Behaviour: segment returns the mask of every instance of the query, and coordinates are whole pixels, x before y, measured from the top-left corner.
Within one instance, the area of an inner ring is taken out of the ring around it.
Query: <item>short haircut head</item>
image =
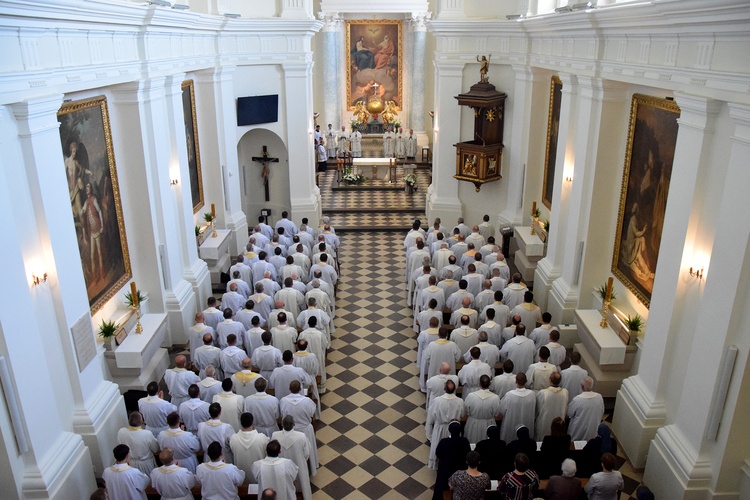
[[[529,460],[528,456],[524,453],[517,453],[514,460],[515,469],[519,472],[526,472],[529,468]]]
[[[455,383],[451,380],[447,380],[445,383],[444,387],[445,393],[450,394],[454,394],[456,389],[456,387]]]
[[[293,359],[293,355],[292,351],[287,349],[283,352],[282,356],[282,360],[286,363],[291,362]]]
[[[609,471],[613,470],[616,464],[616,460],[613,454],[607,452],[602,455],[601,460],[603,468]]]
[[[180,424],[180,417],[178,413],[179,412],[171,412],[167,417],[167,423],[170,427],[174,427]]]
[[[294,417],[290,415],[286,415],[282,420],[282,426],[283,430],[287,431],[291,431],[294,427]]]
[[[549,359],[550,353],[549,348],[545,346],[542,346],[539,350],[538,356],[539,355],[540,360],[545,360]]]
[[[551,330],[550,334],[549,336],[551,341],[556,343],[559,341],[560,337],[560,332],[557,330]]]
[[[516,328],[515,332],[517,336],[524,336],[526,332],[526,326],[522,324],[518,324]]]
[[[153,396],[157,394],[159,390],[159,386],[157,382],[155,381],[151,381],[147,386],[147,392],[149,396]]]
[[[125,460],[130,451],[129,447],[124,444],[118,444],[113,450],[113,454],[116,461],[119,462]]]
[[[221,405],[218,403],[212,403],[209,407],[209,414],[212,419],[215,419],[219,417],[221,413]]]
[[[221,457],[222,453],[222,445],[217,441],[213,441],[208,447],[206,451],[210,459],[215,462]]]
[[[265,392],[267,385],[266,380],[261,377],[257,377],[254,386],[257,392]]]
[[[530,291],[526,291],[524,294],[524,301],[528,303],[531,303],[533,300],[533,293]]]
[[[477,468],[480,462],[480,455],[478,452],[471,450],[466,456],[466,463],[468,467],[475,469]]]
[[[506,359],[503,364],[503,372],[506,373],[512,373],[514,369],[514,364],[512,360],[508,359]]]
[[[521,372],[519,372],[516,376],[516,384],[519,386],[525,386],[527,383],[527,378],[525,373]]]
[[[232,390],[233,384],[231,378],[225,378],[222,382],[222,388],[225,392],[229,392]]]
[[[272,339],[272,334],[268,331],[264,331],[261,335],[261,339],[264,344],[270,344],[270,343]]]
[[[477,360],[481,354],[481,350],[478,347],[474,346],[470,349],[470,355],[472,359]]]
[[[266,447],[266,454],[270,457],[275,458],[273,457],[278,457],[281,451],[281,446],[278,440],[273,439],[269,442]]]
[[[188,396],[193,399],[198,398],[200,393],[199,385],[195,384],[191,384],[188,389]]]
[[[140,412],[136,411],[130,413],[129,417],[128,422],[131,427],[141,427],[143,424],[143,417]]]
[[[489,376],[485,374],[480,376],[479,383],[481,389],[488,389],[490,386],[491,380]]]
[[[231,308],[225,308],[223,311],[223,317],[226,319],[231,319],[233,316],[233,312]]]
[[[240,423],[243,428],[248,428],[252,426],[254,422],[254,418],[251,412],[245,412],[241,414],[240,419]]]
[[[577,471],[577,467],[576,462],[572,459],[568,458],[563,461],[561,468],[563,477],[574,477]]]
[[[494,294],[494,300],[497,302],[501,302],[503,299],[503,292],[499,290],[496,290]]]
[[[230,345],[235,345],[237,341],[237,338],[236,334],[232,333],[227,336],[227,344]]]
[[[571,353],[571,363],[575,365],[579,364],[581,360],[581,354],[577,351],[575,351]]]
[[[547,312],[544,312],[542,315],[542,319],[544,323],[550,323],[552,319],[552,317],[551,313]]]

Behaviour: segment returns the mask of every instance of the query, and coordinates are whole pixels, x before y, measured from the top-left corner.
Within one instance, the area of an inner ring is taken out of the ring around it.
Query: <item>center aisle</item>
[[[412,499],[431,498],[436,473],[426,467],[429,451],[425,438],[424,396],[418,389],[416,358],[416,337],[411,327],[411,310],[405,306],[403,236],[400,232],[374,232],[341,233],[341,274],[336,303],[335,332],[327,362],[328,392],[322,396],[322,417],[316,428],[321,467],[312,479],[314,499]]]

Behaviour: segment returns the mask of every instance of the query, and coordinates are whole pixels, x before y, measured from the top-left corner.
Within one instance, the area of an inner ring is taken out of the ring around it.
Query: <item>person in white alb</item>
[[[163,399],[163,392],[159,390],[159,386],[156,381],[152,381],[147,386],[147,397],[138,400],[138,407],[146,424],[146,429],[152,432],[155,438],[163,430],[168,428],[167,420],[167,416],[171,413],[177,410],[177,406]]]
[[[546,346],[550,352],[549,362],[556,365],[559,371],[560,365],[566,360],[566,348],[559,343],[560,335],[559,331],[553,329],[549,335],[549,342]]]
[[[210,416],[208,410],[210,404],[200,399],[200,390],[198,384],[192,384],[188,390],[188,394],[191,399],[181,404],[178,410],[180,420],[185,424],[185,429],[195,435],[197,435],[198,425],[202,422],[209,420]]]
[[[525,373],[521,372],[516,375],[516,388],[506,393],[501,402],[501,406],[500,410],[503,415],[501,430],[501,439],[509,443],[516,439],[516,433],[518,426],[522,425],[528,428],[530,433],[533,433],[534,427],[536,407],[536,401],[535,392],[525,388],[527,381]]]
[[[305,435],[301,432],[294,430],[294,418],[288,414],[282,421],[282,430],[274,432],[272,439],[278,441],[281,447],[281,455],[293,461],[298,468],[297,478],[296,476],[298,490],[302,493],[303,500],[312,500],[312,496],[310,480],[310,474],[308,471],[307,463],[309,459],[310,451],[309,443]],[[311,471],[314,477],[317,471]]]
[[[213,397],[222,390],[221,381],[216,379],[216,369],[213,365],[209,365],[204,369],[205,377],[197,384],[200,390],[200,398],[209,404],[213,402]]]
[[[203,313],[206,325],[210,327],[215,331],[218,324],[220,322],[223,320],[223,313],[217,307],[217,299],[211,295],[207,300],[207,309],[204,310]]]
[[[200,382],[200,378],[194,373],[186,369],[186,357],[182,354],[175,357],[175,368],[167,369],[164,376],[164,380],[168,388],[172,403],[176,408],[183,402],[189,399],[187,392],[188,387],[192,384]]]
[[[478,338],[479,342],[476,346],[480,351],[479,359],[490,367],[494,375],[496,365],[499,361],[500,357],[500,349],[495,345],[488,342],[489,337],[487,331],[478,331]],[[468,363],[471,359],[471,354],[468,350],[464,355],[464,361]]]
[[[325,370],[326,350],[329,345],[329,341],[326,335],[321,331],[316,328],[317,324],[317,317],[311,316],[307,321],[308,327],[300,333],[298,340],[305,340],[308,344],[308,350],[318,358],[318,376],[320,376],[320,381],[318,389],[321,394],[325,393],[326,389],[326,368]]]
[[[550,375],[558,371],[557,366],[549,362],[549,349],[544,346],[539,351],[539,362],[530,365],[526,372],[528,388],[537,391],[547,388],[550,384],[549,379]]]
[[[236,394],[245,398],[256,392],[255,387],[255,380],[262,376],[257,373],[252,371],[253,366],[250,358],[246,357],[241,362],[242,370],[234,374],[231,378],[233,386],[233,390]]]
[[[456,343],[447,339],[447,331],[444,329],[440,329],[438,335],[438,339],[428,344],[423,354],[421,374],[425,372],[428,380],[439,372],[439,368],[442,362],[446,362],[450,365],[450,374],[456,374],[455,364],[460,361],[462,354],[463,354]]]
[[[501,349],[501,360],[509,359],[513,361],[514,365],[514,371],[517,373],[525,372],[532,363],[535,352],[533,342],[525,336],[526,326],[520,323],[515,329],[515,336],[504,343]]]
[[[214,336],[215,332],[213,328],[205,324],[205,315],[201,312],[196,312],[194,319],[196,324],[189,329],[190,347],[190,359],[194,361],[195,359],[195,350],[203,344],[203,338],[206,333],[208,333]]]
[[[465,408],[464,401],[455,395],[456,385],[452,380],[447,380],[444,386],[444,394],[431,401],[427,417],[425,429],[427,438],[431,443],[428,465],[429,468],[437,469],[437,461],[436,452],[438,444],[441,440],[449,435],[448,428],[450,422],[454,420],[459,420],[465,415]]]
[[[432,400],[444,394],[445,382],[451,380],[457,387],[459,383],[458,376],[450,373],[451,369],[449,364],[446,362],[442,362],[439,367],[439,373],[426,381],[426,402],[425,409],[428,410]]]
[[[294,343],[296,342],[298,333],[296,329],[287,324],[287,315],[285,311],[279,312],[277,317],[279,324],[276,326],[271,328],[270,331],[272,338],[271,344],[282,352],[289,350],[294,351]]]
[[[516,387],[514,370],[514,366],[512,360],[505,360],[503,363],[503,373],[494,377],[489,388],[502,399],[507,393]]]
[[[273,489],[276,493],[277,500],[295,500],[296,496],[294,484],[294,481],[298,473],[298,468],[292,460],[280,457],[281,447],[279,441],[271,440],[266,447],[266,457],[254,463],[252,467],[253,473],[258,483],[258,487],[259,491],[269,488]]]
[[[201,498],[208,500],[239,500],[238,490],[237,489],[243,482],[245,478],[245,473],[234,465],[224,462],[223,447],[221,443],[217,442],[212,442],[207,446],[206,451],[209,461],[199,465],[196,474],[198,482],[201,484]]]
[[[543,319],[540,308],[533,303],[533,293],[529,291],[525,291],[523,297],[523,302],[511,309],[511,316],[517,315],[521,317],[521,323],[527,326],[528,329],[532,330],[536,328],[537,323],[541,323]]]
[[[236,373],[242,370],[242,362],[247,356],[246,352],[241,348],[237,346],[238,338],[234,333],[228,335],[227,339],[227,346],[223,348],[220,357],[220,361],[224,374],[224,378],[230,378]]]
[[[545,311],[542,315],[542,324],[538,327],[532,329],[528,336],[535,344],[535,349],[538,350],[549,342],[549,335],[552,330],[551,322],[552,318],[551,314]]]
[[[459,382],[463,386],[462,393],[462,398],[465,402],[468,395],[480,389],[479,383],[481,376],[486,375],[490,378],[495,370],[479,359],[481,352],[478,347],[474,346],[468,351],[471,356],[471,361],[465,364],[458,372]]]
[[[309,387],[313,384],[313,380],[304,369],[293,365],[294,356],[291,350],[286,350],[282,355],[283,365],[274,369],[268,381],[271,388],[273,388],[276,396],[280,401],[284,397],[289,394],[289,384],[294,380],[300,381],[304,388]]]
[[[224,293],[221,298],[221,302],[225,320],[226,318],[226,310],[230,309],[232,312],[231,318],[234,314],[234,312],[239,311],[242,307],[247,299],[243,295],[239,293],[239,286],[235,283],[230,283],[228,292]]]
[[[178,461],[179,465],[187,469],[194,474],[198,464],[196,454],[200,449],[200,444],[196,436],[180,428],[180,417],[177,412],[173,412],[168,417],[169,428],[161,432],[158,437],[159,448],[163,450],[167,448],[173,452],[173,457]]]
[[[594,382],[591,377],[585,377],[581,384],[582,393],[571,400],[568,406],[567,414],[570,419],[568,430],[572,440],[588,440],[597,436],[597,429],[602,420],[604,412],[604,403],[601,394],[592,391]]]
[[[215,367],[220,367],[221,365],[220,359],[221,353],[221,349],[215,346],[212,334],[206,333],[203,338],[203,345],[197,348],[193,359],[193,368],[198,369],[199,371],[199,377],[205,376],[205,370],[207,366],[211,365]]]
[[[417,366],[420,370],[419,377],[420,390],[426,393],[425,382],[426,384],[425,372],[426,368],[422,362],[424,354],[429,344],[438,339],[439,337],[439,321],[437,317],[431,317],[429,321],[429,327],[421,331],[417,339],[418,346],[417,353]]]
[[[290,415],[294,418],[295,424],[295,430],[303,432],[307,438],[310,445],[310,450],[309,465],[311,471],[316,471],[319,466],[317,445],[313,423],[316,407],[314,402],[309,398],[301,394],[301,385],[297,380],[290,382],[290,394],[280,401],[280,412],[282,416]]]
[[[232,278],[226,285],[226,291],[230,293],[233,284],[237,286],[236,290],[246,301],[251,293],[250,285],[242,279],[241,275],[239,270],[232,271],[231,268],[229,273]],[[241,254],[238,258],[244,258]]]
[[[242,429],[230,438],[230,446],[234,460],[234,464],[241,470],[245,472],[244,484],[257,484],[252,472],[252,465],[265,456],[266,446],[270,440],[268,436],[257,431],[254,427],[254,418],[252,414],[248,412],[244,412],[241,416],[240,420]]]
[[[218,394],[214,396],[213,403],[218,403],[221,407],[221,420],[231,426],[235,433],[240,429],[240,416],[243,411],[244,403],[244,398],[232,392],[232,383],[231,379],[227,378],[222,383],[222,391]]]
[[[246,398],[244,404],[244,411],[254,414],[254,426],[259,432],[264,434],[270,438],[273,433],[278,429],[277,421],[280,416],[279,401],[276,397],[266,393],[267,381],[262,378],[258,378],[255,382],[256,393]]]
[[[117,438],[117,443],[127,445],[132,456],[130,458],[130,465],[140,470],[145,474],[149,474],[155,467],[154,453],[159,451],[158,443],[156,439],[150,431],[143,429],[143,424],[142,415],[138,412],[132,412],[129,416],[128,422],[130,426],[122,428],[118,431]]]
[[[519,304],[523,303],[525,294],[528,290],[525,284],[521,282],[522,278],[520,273],[515,273],[512,278],[512,282],[503,290],[503,302],[512,310]]]
[[[490,221],[490,216],[486,214],[483,217],[483,222],[479,226],[479,232],[486,240],[490,237],[494,237],[495,231],[494,225]]]
[[[470,443],[476,443],[486,438],[487,427],[496,425],[495,419],[500,413],[500,398],[494,393],[489,390],[491,382],[491,377],[486,375],[482,375],[479,380],[479,390],[471,393],[465,400],[465,407],[467,418],[464,434]]]
[[[175,463],[173,450],[165,447],[159,454],[159,459],[163,465],[153,470],[150,475],[152,485],[160,495],[162,500],[190,500],[194,499],[191,489],[198,483],[194,474],[195,473]]]
[[[351,143],[352,157],[357,158],[362,157],[362,135],[358,128],[353,130],[351,137]]]
[[[227,338],[230,334],[234,334],[237,337],[239,345],[243,345],[245,329],[243,324],[233,320],[234,312],[232,312],[240,309],[225,308],[223,312],[224,320],[217,325],[217,330],[218,344],[221,349],[225,349],[227,346]]]
[[[108,496],[112,500],[146,500],[147,498],[145,491],[149,484],[149,476],[137,468],[130,465],[130,461],[129,454],[130,450],[128,446],[123,444],[118,444],[113,450],[113,454],[116,461],[114,465],[105,469],[102,476],[105,482]]]
[[[208,421],[199,424],[197,436],[201,444],[202,450],[207,450],[210,445],[214,442],[218,442],[222,449],[222,453],[228,462],[232,462],[232,456],[229,441],[234,432],[230,424],[221,421],[221,405],[218,403],[212,403],[209,407],[209,413],[211,417]]]
[[[570,401],[582,392],[581,387],[584,378],[588,377],[588,372],[579,366],[581,359],[581,354],[575,350],[571,355],[571,366],[561,371],[561,386],[568,390],[569,400]]]
[[[261,376],[268,381],[274,369],[282,365],[282,353],[276,348],[271,345],[272,336],[270,332],[264,331],[261,335],[263,345],[253,350],[253,353],[251,358],[253,366],[259,369]]]
[[[487,341],[498,349],[498,358],[500,353],[499,349],[503,346],[503,340],[502,333],[505,326],[495,322],[495,309],[488,308],[485,313],[487,321],[479,326],[478,330],[479,334],[486,333],[487,335]]]
[[[540,439],[550,434],[552,422],[557,417],[565,419],[568,405],[568,394],[566,389],[560,387],[561,375],[557,372],[553,372],[549,378],[550,386],[545,389],[538,391],[536,395],[536,411],[535,434],[536,438]]]

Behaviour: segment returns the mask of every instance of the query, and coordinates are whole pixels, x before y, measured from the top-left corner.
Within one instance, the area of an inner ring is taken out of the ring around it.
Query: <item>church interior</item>
[[[432,498],[436,474],[428,465],[427,413],[417,360],[416,306],[412,307],[405,242],[416,218],[428,232],[438,217],[449,233],[461,217],[469,227],[485,224],[542,311],[550,313],[568,357],[576,351],[605,403],[604,421],[617,441],[617,466],[626,480],[619,498],[632,498],[643,484],[659,499],[750,499],[750,330],[750,232],[750,219],[741,204],[750,181],[750,4],[742,0],[386,0],[372,3],[343,0],[0,0],[0,205],[7,214],[8,239],[0,248],[4,274],[0,325],[0,497],[10,499],[89,499],[112,464],[119,433],[150,381],[159,381],[189,345],[195,315],[226,291],[222,278],[246,248],[259,220],[275,226],[285,211],[296,227],[306,219],[314,232],[328,221],[339,237],[335,310],[324,367],[328,378],[315,431],[320,467],[311,479],[313,498]]]

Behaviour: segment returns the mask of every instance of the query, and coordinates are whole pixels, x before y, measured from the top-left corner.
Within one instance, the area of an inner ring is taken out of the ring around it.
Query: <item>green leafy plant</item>
[[[125,299],[128,306],[128,307],[132,307],[133,305],[133,299],[132,294],[129,292],[125,294]],[[142,295],[140,290],[137,290],[136,293],[138,299],[138,303],[141,304],[145,299],[146,298]]]
[[[113,321],[102,320],[102,322],[99,328],[99,334],[103,339],[108,340],[114,337],[121,326]]]
[[[543,225],[545,232],[549,233],[550,226],[550,222],[549,220],[545,220]]]
[[[541,212],[540,209],[537,208],[536,210],[532,210],[531,212],[531,216],[534,218],[538,218],[541,216]]]
[[[645,324],[642,317],[640,315],[636,314],[633,316],[628,315],[624,321],[629,330],[633,332],[640,332]]]
[[[201,230],[199,226],[196,225],[195,228],[195,235],[196,237],[200,236],[200,234]]]
[[[212,222],[213,221],[215,217],[209,212],[205,212],[207,213],[204,213],[204,220],[208,223]]]
[[[604,301],[606,297],[607,285],[606,281],[604,284],[597,288],[597,292],[601,300]],[[616,300],[617,298],[615,291],[613,289],[611,296],[611,300]]]

